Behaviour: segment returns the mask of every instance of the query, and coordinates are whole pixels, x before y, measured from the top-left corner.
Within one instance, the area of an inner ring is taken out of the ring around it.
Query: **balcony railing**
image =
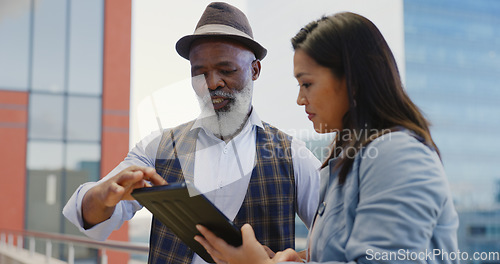
[[[40,258],[39,254],[35,252],[35,239],[45,240],[45,263],[67,263],[52,258],[52,251],[53,245],[57,243],[68,245],[67,260],[68,264],[75,264],[75,246],[79,246],[89,248],[101,250],[100,259],[100,264],[107,264],[108,262],[106,251],[109,250],[125,252],[131,254],[148,254],[148,245],[144,243],[137,243],[117,241],[104,241],[104,242],[92,240],[85,237],[70,235],[28,231],[0,230],[0,249],[8,250],[12,249],[20,251],[24,250],[28,250],[28,256],[32,258]],[[31,263],[18,260],[14,263]],[[27,247],[24,246],[24,240],[28,243]]]

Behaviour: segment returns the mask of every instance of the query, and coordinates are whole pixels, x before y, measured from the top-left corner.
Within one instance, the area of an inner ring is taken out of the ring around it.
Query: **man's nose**
[[[206,80],[208,89],[213,90],[215,90],[220,87],[224,87],[225,84],[223,80],[219,74],[212,72],[205,74],[205,76]]]

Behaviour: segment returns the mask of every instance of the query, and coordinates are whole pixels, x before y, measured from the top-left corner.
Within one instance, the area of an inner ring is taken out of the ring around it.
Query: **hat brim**
[[[241,36],[236,35],[224,34],[197,34],[195,35],[188,35],[183,37],[177,41],[176,46],[176,50],[180,56],[188,60],[189,60],[189,54],[192,43],[196,40],[200,39],[209,38],[213,38],[230,39],[240,43],[246,46],[253,51],[257,59],[261,60],[267,55],[267,50],[261,45],[255,41],[249,38]]]

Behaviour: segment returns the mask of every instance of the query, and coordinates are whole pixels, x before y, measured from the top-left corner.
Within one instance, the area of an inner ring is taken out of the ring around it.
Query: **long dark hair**
[[[397,127],[403,127],[412,131],[422,138],[425,143],[440,153],[430,134],[428,121],[424,117],[419,109],[411,100],[403,88],[398,69],[393,54],[379,30],[373,23],[364,17],[350,12],[343,12],[314,21],[303,27],[291,41],[294,50],[300,49],[305,52],[320,65],[331,69],[334,75],[339,78],[345,77],[350,106],[348,111],[343,118],[343,130],[337,133],[330,156],[324,163],[322,168],[327,166],[329,160],[335,157],[340,157],[335,168],[340,169],[339,176],[339,183],[343,184],[352,165],[356,154],[370,142],[380,135],[393,130]],[[346,133],[358,133],[355,138]]]

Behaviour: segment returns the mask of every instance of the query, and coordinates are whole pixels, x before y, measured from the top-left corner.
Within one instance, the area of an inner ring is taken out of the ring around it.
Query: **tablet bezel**
[[[196,224],[200,224],[206,227],[219,237],[223,239],[229,244],[237,247],[242,244],[241,230],[202,194],[190,196],[186,183],[174,183],[172,184],[159,186],[147,187],[136,189],[132,192],[132,196],[142,205],[148,209],[156,218],[171,230],[178,237],[204,260],[210,263],[214,263],[212,258],[201,244],[194,240],[194,235],[201,235],[196,228]],[[188,188],[195,188],[191,186]]]

